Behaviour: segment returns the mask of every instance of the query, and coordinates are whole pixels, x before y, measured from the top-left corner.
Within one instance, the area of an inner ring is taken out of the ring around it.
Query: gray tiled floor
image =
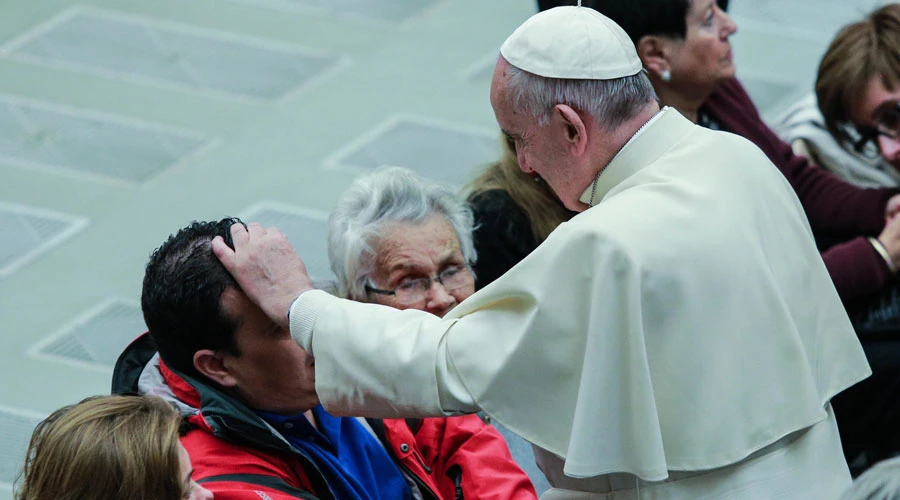
[[[111,179],[129,183],[142,183],[167,168],[187,158],[211,141],[201,134],[174,130],[170,127],[140,123],[128,118],[97,114],[89,110],[68,107],[44,101],[27,100],[10,96],[0,96],[0,160],[23,168],[58,169],[69,175]]]
[[[228,96],[267,100],[276,99],[314,78],[337,62],[337,58],[298,47],[287,47],[260,39],[251,39],[200,29],[192,26],[151,20],[141,16],[124,15],[116,11],[74,7],[63,12],[0,48],[0,53],[11,59],[62,70],[80,71],[116,78]]]
[[[531,0],[89,0],[0,1],[0,219],[0,397],[0,497],[32,423],[56,407],[108,390],[111,354],[141,328],[136,308],[145,258],[168,234],[190,221],[240,214],[283,223],[318,274],[324,275],[324,215],[355,175],[381,163],[399,163],[459,186],[496,153],[495,124],[487,96],[491,70],[499,43],[535,8]],[[730,9],[741,29],[733,39],[739,72],[767,118],[811,86],[819,57],[836,28],[877,4],[875,0],[732,0]],[[97,332],[110,332],[105,344]]]

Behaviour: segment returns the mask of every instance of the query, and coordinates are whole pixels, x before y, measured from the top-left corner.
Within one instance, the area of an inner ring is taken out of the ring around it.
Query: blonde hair
[[[185,494],[178,449],[180,414],[161,398],[146,396],[96,396],[57,410],[38,425],[32,435],[16,496],[16,500],[181,500]]]
[[[503,153],[498,161],[487,166],[484,172],[469,185],[469,198],[479,193],[496,189],[505,191],[528,217],[533,235],[538,243],[543,242],[556,227],[570,218],[575,214],[568,210],[544,181],[536,181],[520,169],[513,146],[508,139],[503,138]]]
[[[851,139],[843,126],[850,122],[849,111],[863,95],[866,86],[873,76],[880,75],[886,88],[893,91],[900,83],[900,4],[889,4],[874,11],[862,21],[845,26],[837,35],[828,48],[819,66],[815,88],[818,104],[828,131],[841,142],[847,143]]]

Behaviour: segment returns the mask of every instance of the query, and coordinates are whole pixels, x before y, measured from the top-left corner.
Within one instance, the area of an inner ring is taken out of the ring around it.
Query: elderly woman
[[[379,303],[401,309],[414,308],[442,316],[474,292],[474,276],[469,268],[476,260],[471,234],[473,223],[471,214],[452,193],[438,186],[427,183],[408,170],[396,167],[381,170],[357,180],[342,195],[329,220],[328,250],[332,269],[336,276],[339,295],[358,301]]]
[[[210,500],[214,495],[193,481],[191,461],[186,451],[179,441],[180,413],[162,399],[148,396],[100,396],[86,399],[77,404],[64,407],[54,412],[37,426],[31,439],[20,484],[15,496],[16,500],[116,500],[120,499],[185,500]]]
[[[337,279],[337,294],[357,301],[378,303],[400,309],[419,309],[441,317],[474,292],[475,279],[470,266],[477,260],[471,236],[473,223],[472,214],[450,191],[424,181],[408,170],[392,167],[357,179],[341,197],[329,220],[328,249],[331,265]],[[534,487],[512,458],[503,435],[476,415],[445,418],[403,419],[383,420],[387,431],[413,432],[418,453],[436,483],[442,498],[536,498]],[[544,477],[535,470],[532,477]]]

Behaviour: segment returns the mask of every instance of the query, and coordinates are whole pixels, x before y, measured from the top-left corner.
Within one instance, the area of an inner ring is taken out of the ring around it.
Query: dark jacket
[[[148,392],[169,399],[183,411],[188,429],[181,441],[191,456],[195,479],[215,494],[217,500],[248,499],[330,499],[335,497],[317,466],[306,454],[290,445],[283,437],[246,406],[210,384],[172,370],[155,357],[156,349],[149,335],[144,334],[133,342],[121,355],[113,372],[112,393],[137,393],[139,379],[147,366],[143,387],[152,386]],[[367,423],[403,472],[408,482],[415,484],[420,496],[413,494],[413,498],[432,499],[536,499],[537,495],[527,477],[513,460],[502,435],[475,415],[461,417],[414,419],[366,419]]]

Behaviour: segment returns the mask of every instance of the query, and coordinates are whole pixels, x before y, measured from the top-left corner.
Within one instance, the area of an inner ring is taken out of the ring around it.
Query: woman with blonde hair
[[[15,500],[182,500],[209,500],[214,496],[192,480],[190,459],[179,441],[180,413],[161,398],[145,396],[98,396],[85,399],[77,404],[64,407],[54,412],[36,427],[30,442]]]

